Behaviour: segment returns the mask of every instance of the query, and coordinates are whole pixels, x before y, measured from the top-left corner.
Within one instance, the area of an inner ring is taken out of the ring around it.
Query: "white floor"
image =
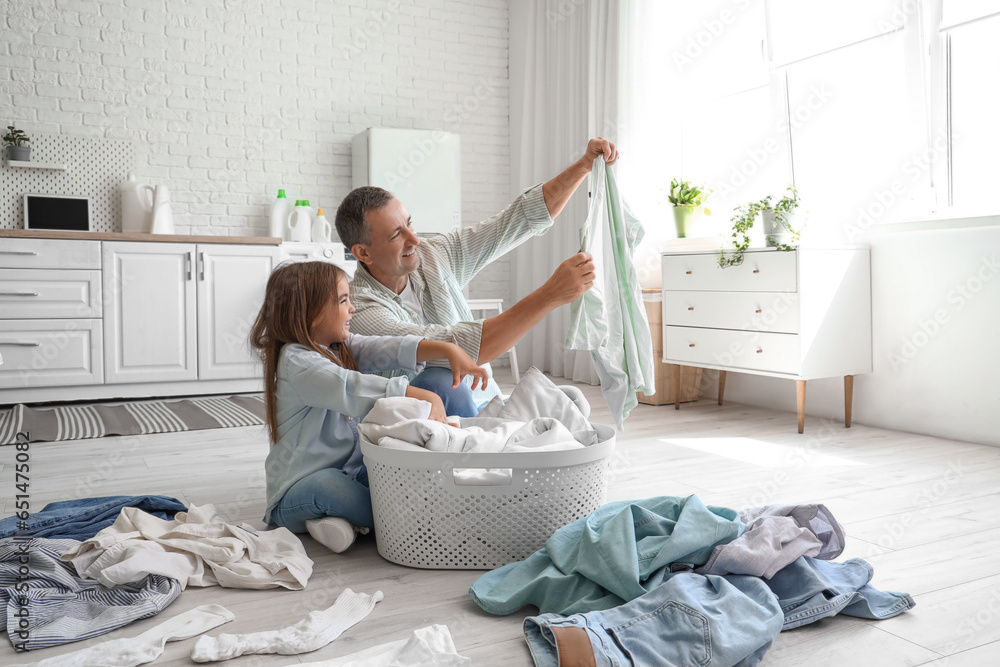
[[[702,400],[675,411],[672,406],[638,406],[619,437],[609,485],[609,500],[696,493],[707,503],[737,508],[783,501],[824,501],[849,531],[846,557],[867,557],[876,569],[875,586],[914,594],[918,607],[904,615],[880,622],[835,617],[778,636],[763,665],[929,665],[955,667],[1000,664],[1000,448],[872,428],[807,419],[805,435],[796,434],[794,414]],[[234,666],[292,665],[335,657],[402,637],[410,630],[434,623],[447,623],[462,654],[472,657],[475,665],[531,666],[531,659],[521,634],[521,620],[535,608],[504,618],[486,615],[467,597],[468,587],[482,572],[417,570],[390,564],[378,556],[373,538],[361,541],[346,554],[335,555],[303,536],[316,570],[306,591],[189,589],[160,615],[92,640],[17,656],[6,641],[0,647],[0,665],[43,659],[113,638],[132,636],[178,613],[209,602],[220,603],[235,613],[236,620],[213,632],[239,633],[279,628],[294,623],[311,610],[328,607],[345,586],[363,592],[382,590],[386,596],[369,618],[320,651],[301,656],[255,656],[236,659]],[[116,494],[166,494],[190,504],[216,503],[228,516],[260,526],[264,502],[263,460],[268,446],[260,427],[56,443],[31,445],[31,501],[34,511],[53,500]],[[0,451],[6,517],[14,512],[13,448]],[[155,665],[188,665],[194,639],[170,644]],[[610,422],[597,388],[582,386],[594,405],[593,421]]]

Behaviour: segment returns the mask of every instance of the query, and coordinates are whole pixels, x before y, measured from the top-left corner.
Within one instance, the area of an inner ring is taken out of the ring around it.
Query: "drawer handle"
[[[687,270],[689,271],[686,271],[686,275],[691,275],[693,272],[691,270]]]
[[[11,346],[30,347],[34,347],[41,346],[39,342],[12,341],[7,342],[3,341],[0,341],[0,346]]]
[[[688,307],[688,311],[693,311],[694,309],[694,307]]]
[[[756,352],[759,354],[760,354],[764,351],[763,350],[759,348]]]
[[[0,251],[0,254],[13,255],[17,255],[36,256],[38,253],[34,251]]]
[[[37,292],[0,292],[0,296],[16,296],[31,297],[35,297],[39,295]]]
[[[688,345],[690,346],[688,347],[694,348],[696,344],[692,343]]]
[[[760,270],[758,269],[754,269],[753,272],[755,274],[759,274],[760,272]]]
[[[762,312],[762,310],[760,309],[756,309],[755,312],[757,314],[761,314]]]

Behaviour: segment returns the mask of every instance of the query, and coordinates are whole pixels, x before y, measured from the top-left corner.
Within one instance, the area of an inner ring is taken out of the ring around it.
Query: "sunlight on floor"
[[[794,467],[826,468],[831,467],[860,466],[864,463],[842,457],[823,453],[805,446],[796,446],[780,445],[746,437],[732,438],[661,438],[660,441],[719,456],[752,464],[771,468]]]

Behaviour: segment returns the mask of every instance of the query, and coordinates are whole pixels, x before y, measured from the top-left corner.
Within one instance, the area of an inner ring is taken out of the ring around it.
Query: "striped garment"
[[[351,299],[356,309],[351,322],[351,331],[365,335],[418,335],[428,339],[456,343],[474,359],[478,358],[484,322],[475,320],[461,290],[487,265],[533,236],[544,234],[553,225],[539,184],[527,190],[500,213],[473,226],[423,239],[417,247],[421,266],[408,276],[429,324],[424,324],[419,314],[405,304],[402,297],[379,282],[361,264],[352,283]],[[491,376],[487,389],[473,390],[474,400],[480,405],[500,394],[488,364],[480,364]],[[382,374],[388,377],[403,375],[414,377],[412,373],[394,371]],[[447,366],[446,362],[432,363],[427,366]]]
[[[73,564],[59,561],[59,555],[80,545],[77,540],[34,538],[25,541],[15,537],[0,540],[0,623],[8,632],[10,641],[18,650],[37,650],[99,636],[137,620],[156,615],[180,595],[181,587],[177,580],[158,574],[150,574],[138,582],[108,588],[97,581],[79,578]],[[28,577],[21,574],[22,560],[27,556]],[[16,616],[22,608],[27,611],[20,617]]]

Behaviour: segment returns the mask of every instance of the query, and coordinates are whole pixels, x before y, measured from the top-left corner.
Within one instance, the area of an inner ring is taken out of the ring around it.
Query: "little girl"
[[[473,389],[480,381],[485,388],[488,375],[457,345],[410,336],[392,337],[351,335],[349,329],[352,312],[347,276],[339,267],[322,261],[280,265],[268,279],[264,303],[251,330],[250,342],[263,361],[267,426],[272,446],[266,460],[267,504],[264,519],[298,533],[307,532],[334,552],[342,552],[354,542],[356,530],[367,533],[374,525],[366,468],[362,463],[357,426],[379,398],[403,395],[431,402],[431,419],[446,420],[442,399],[433,392],[408,386],[406,377],[385,378],[371,373],[399,369],[418,372],[424,360],[447,359],[453,372],[455,388],[466,374],[474,376]]]

